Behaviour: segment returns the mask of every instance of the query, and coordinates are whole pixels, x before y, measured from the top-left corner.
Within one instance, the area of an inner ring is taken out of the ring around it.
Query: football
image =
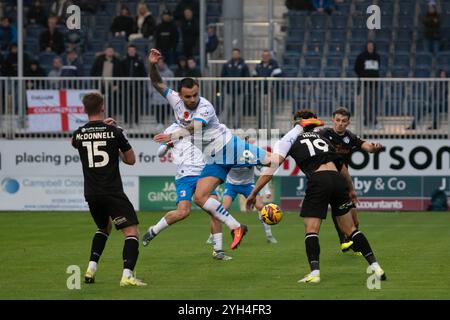
[[[260,212],[260,214],[262,221],[269,225],[273,225],[277,224],[282,220],[283,214],[282,210],[281,209],[278,205],[271,203],[266,205],[265,205]]]

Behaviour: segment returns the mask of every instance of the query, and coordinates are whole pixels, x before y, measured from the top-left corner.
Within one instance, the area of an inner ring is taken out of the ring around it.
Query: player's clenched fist
[[[151,49],[149,54],[148,59],[151,65],[152,64],[157,64],[158,61],[161,57],[161,53],[156,49]]]

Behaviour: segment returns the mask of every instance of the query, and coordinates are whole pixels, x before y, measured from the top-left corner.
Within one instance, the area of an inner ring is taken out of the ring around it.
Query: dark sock
[[[355,251],[361,252],[369,264],[376,262],[376,259],[373,253],[369,243],[367,239],[361,231],[357,230],[356,230],[351,234],[350,239],[354,242],[353,246]]]
[[[123,253],[124,269],[129,269],[133,271],[136,264],[139,253],[138,246],[139,248],[139,239],[134,236],[130,236],[125,239]]]
[[[344,233],[343,233],[339,227],[336,216],[334,215],[332,215],[332,217],[334,224],[336,230],[341,244],[347,241],[347,239]]]
[[[311,271],[318,270],[319,270],[319,264],[320,248],[318,234],[316,233],[307,233],[305,236],[305,244],[308,261],[310,265]]]
[[[98,230],[95,234],[92,241],[91,252],[90,261],[98,262],[102,254],[109,236],[108,234],[102,231]]]

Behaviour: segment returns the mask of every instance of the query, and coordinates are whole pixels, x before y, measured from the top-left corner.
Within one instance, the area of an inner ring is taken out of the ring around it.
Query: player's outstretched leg
[[[123,229],[123,231],[125,238],[123,250],[123,272],[122,277],[120,282],[120,286],[143,286],[148,285],[140,280],[136,278],[133,273],[136,265],[139,253],[139,237],[138,232],[137,225],[133,225]]]
[[[95,274],[97,270],[97,265],[105,247],[106,243],[108,239],[111,228],[109,224],[109,228],[97,230],[93,238],[91,248],[91,253],[89,262],[87,270],[85,274],[85,283],[95,283]]]
[[[236,249],[247,232],[247,226],[241,224],[225,209],[219,201],[211,197],[210,196],[212,191],[219,185],[221,181],[218,177],[209,176],[202,178],[198,181],[194,198],[196,204],[216,218],[227,225],[231,230],[233,241],[230,247],[232,250]]]
[[[349,240],[348,240],[344,233],[342,232],[338,224],[338,222],[336,216],[333,214],[332,213],[332,217],[335,228],[339,238],[341,251],[344,252],[348,252],[352,246],[353,244],[353,242]]]
[[[211,232],[213,247],[213,251],[212,253],[213,259],[227,261],[232,259],[232,257],[227,255],[223,249],[223,238],[221,222],[217,219],[211,216]]]
[[[364,234],[355,227],[351,213],[347,213],[347,214],[337,217],[340,225],[342,229],[348,236],[351,241],[353,241],[354,250],[361,252],[361,253],[369,264],[371,268],[375,273],[376,277],[381,280],[386,280],[387,278],[386,274],[377,261],[370,245],[367,239]]]
[[[306,235],[305,236],[305,244],[306,252],[311,271],[308,275],[298,281],[300,283],[320,283],[320,267],[319,263],[320,251],[319,238],[318,234],[320,227],[321,219],[317,218],[306,218],[304,219]]]
[[[260,214],[258,214],[258,218],[262,225],[264,229],[266,237],[268,243],[274,244],[278,243],[278,242],[274,236],[273,237],[271,226],[265,223],[262,219]],[[262,203],[261,197],[257,196],[256,201],[255,207],[258,211],[258,213],[261,211],[264,206],[263,201]]]
[[[157,224],[149,227],[147,231],[142,238],[142,242],[143,246],[147,246],[151,240],[153,240],[159,233],[167,228],[171,225],[186,218],[189,215],[191,207],[191,201],[184,200],[179,202],[177,206],[177,210],[170,211],[162,218],[160,220]]]

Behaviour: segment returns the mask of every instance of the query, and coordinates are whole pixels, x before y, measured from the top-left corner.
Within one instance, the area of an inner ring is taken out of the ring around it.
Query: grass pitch
[[[264,232],[255,214],[234,213],[237,219],[249,226],[249,232],[239,248],[233,252],[227,251],[234,259],[230,261],[217,261],[212,259],[210,245],[204,244],[209,234],[209,219],[205,213],[193,212],[189,218],[165,230],[145,248],[141,246],[136,275],[149,283],[148,287],[132,288],[119,288],[122,265],[123,235],[115,230],[110,237],[100,262],[95,284],[88,285],[81,281],[81,290],[68,290],[66,282],[69,275],[65,271],[70,264],[80,266],[82,279],[87,265],[92,236],[96,229],[89,213],[17,213],[1,212],[0,253],[1,268],[0,277],[0,299],[450,299],[450,213],[360,213],[361,230],[366,234],[378,259],[388,276],[388,281],[382,282],[380,290],[369,290],[365,284],[369,276],[366,272],[367,264],[363,258],[340,252],[336,233],[330,218],[325,221],[320,234],[321,256],[321,283],[317,285],[298,284],[297,280],[309,272],[304,246],[303,222],[296,213],[285,213],[282,223],[273,227],[273,232],[279,243],[275,245],[266,243]],[[139,213],[141,235],[148,226],[157,222],[164,213]],[[231,239],[228,229],[224,226],[224,247],[228,249]]]

